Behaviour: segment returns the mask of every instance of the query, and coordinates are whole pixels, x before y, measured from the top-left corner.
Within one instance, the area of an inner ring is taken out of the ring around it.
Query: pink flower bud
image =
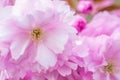
[[[77,29],[78,33],[82,31],[85,27],[86,25],[86,21],[83,17],[79,16],[76,20],[76,21],[74,25],[75,28]]]
[[[81,1],[78,3],[78,7],[77,8],[79,12],[88,14],[89,13],[93,10],[93,5],[92,1]]]

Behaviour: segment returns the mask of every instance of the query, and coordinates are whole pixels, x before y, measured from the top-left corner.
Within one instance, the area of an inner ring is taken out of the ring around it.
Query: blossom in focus
[[[67,27],[67,25],[63,23],[63,22],[59,20],[59,15],[58,15],[53,12],[52,14],[52,12],[48,14],[49,10],[48,12],[39,12],[39,11],[32,15],[28,15],[23,18],[19,18],[15,19],[10,18],[10,19],[3,22],[1,27],[0,28],[1,33],[5,33],[3,34],[5,35],[1,34],[0,36],[2,39],[9,38],[7,37],[8,35],[10,39],[8,40],[11,40],[11,46],[10,46],[12,58],[16,60],[20,58],[20,56],[24,55],[27,50],[32,49],[33,49],[32,55],[34,53],[36,55],[35,60],[39,62],[40,64],[46,68],[50,67],[55,65],[57,59],[56,55],[64,50],[64,46],[68,39],[69,35],[69,28],[71,31],[72,27]],[[41,18],[42,16],[43,18],[43,19]],[[73,30],[74,32],[74,29]],[[62,38],[63,37],[65,38]]]

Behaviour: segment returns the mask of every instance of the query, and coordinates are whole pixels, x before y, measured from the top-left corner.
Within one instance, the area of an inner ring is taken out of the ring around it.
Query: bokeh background
[[[98,12],[105,11],[109,11],[109,12],[117,14],[119,17],[120,15],[120,0],[63,0],[66,1],[68,3],[71,8],[72,9],[77,13],[75,14],[79,14],[85,16],[85,17],[88,22],[92,19],[93,15],[97,14]],[[91,12],[87,13],[88,14],[83,13],[78,10],[78,4],[79,6],[82,1],[85,1],[92,2],[93,5],[92,8]]]

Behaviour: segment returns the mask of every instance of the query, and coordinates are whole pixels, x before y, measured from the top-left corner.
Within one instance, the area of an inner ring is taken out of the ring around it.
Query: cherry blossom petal
[[[56,63],[57,58],[56,57],[44,44],[40,44],[38,47],[37,52],[36,59],[35,57],[36,61],[37,61],[43,66],[46,68],[48,68],[54,66]]]
[[[12,58],[16,60],[20,58],[20,56],[24,54],[26,49],[27,49],[28,46],[30,42],[29,40],[23,37],[19,36],[19,38],[17,38],[12,42],[11,47],[10,46]]]
[[[68,67],[64,65],[65,66],[63,66],[59,68],[58,67],[58,71],[62,76],[66,76],[71,74],[71,69]]]
[[[48,47],[49,48],[56,53],[61,53],[64,49],[64,47],[68,39],[68,35],[64,34],[61,32],[55,32],[57,31],[53,32],[49,33],[49,34],[45,42],[45,43]]]

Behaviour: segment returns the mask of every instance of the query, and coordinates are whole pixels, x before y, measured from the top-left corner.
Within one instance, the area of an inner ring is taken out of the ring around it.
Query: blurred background
[[[73,9],[77,11],[77,7],[79,2],[82,1],[89,1],[94,3],[94,7],[95,6],[101,7],[104,6],[99,4],[110,3],[108,5],[104,5],[105,7],[98,10],[100,11],[109,10],[107,11],[117,10],[115,9],[120,9],[120,0],[64,0],[68,2],[68,3],[71,7]]]
[[[109,12],[117,15],[120,16],[120,0],[63,0],[66,1],[68,3],[71,8],[72,9],[77,13],[75,14],[79,14],[85,16],[87,21],[90,21],[92,19],[93,15],[94,15],[99,12],[104,11],[109,11]]]

